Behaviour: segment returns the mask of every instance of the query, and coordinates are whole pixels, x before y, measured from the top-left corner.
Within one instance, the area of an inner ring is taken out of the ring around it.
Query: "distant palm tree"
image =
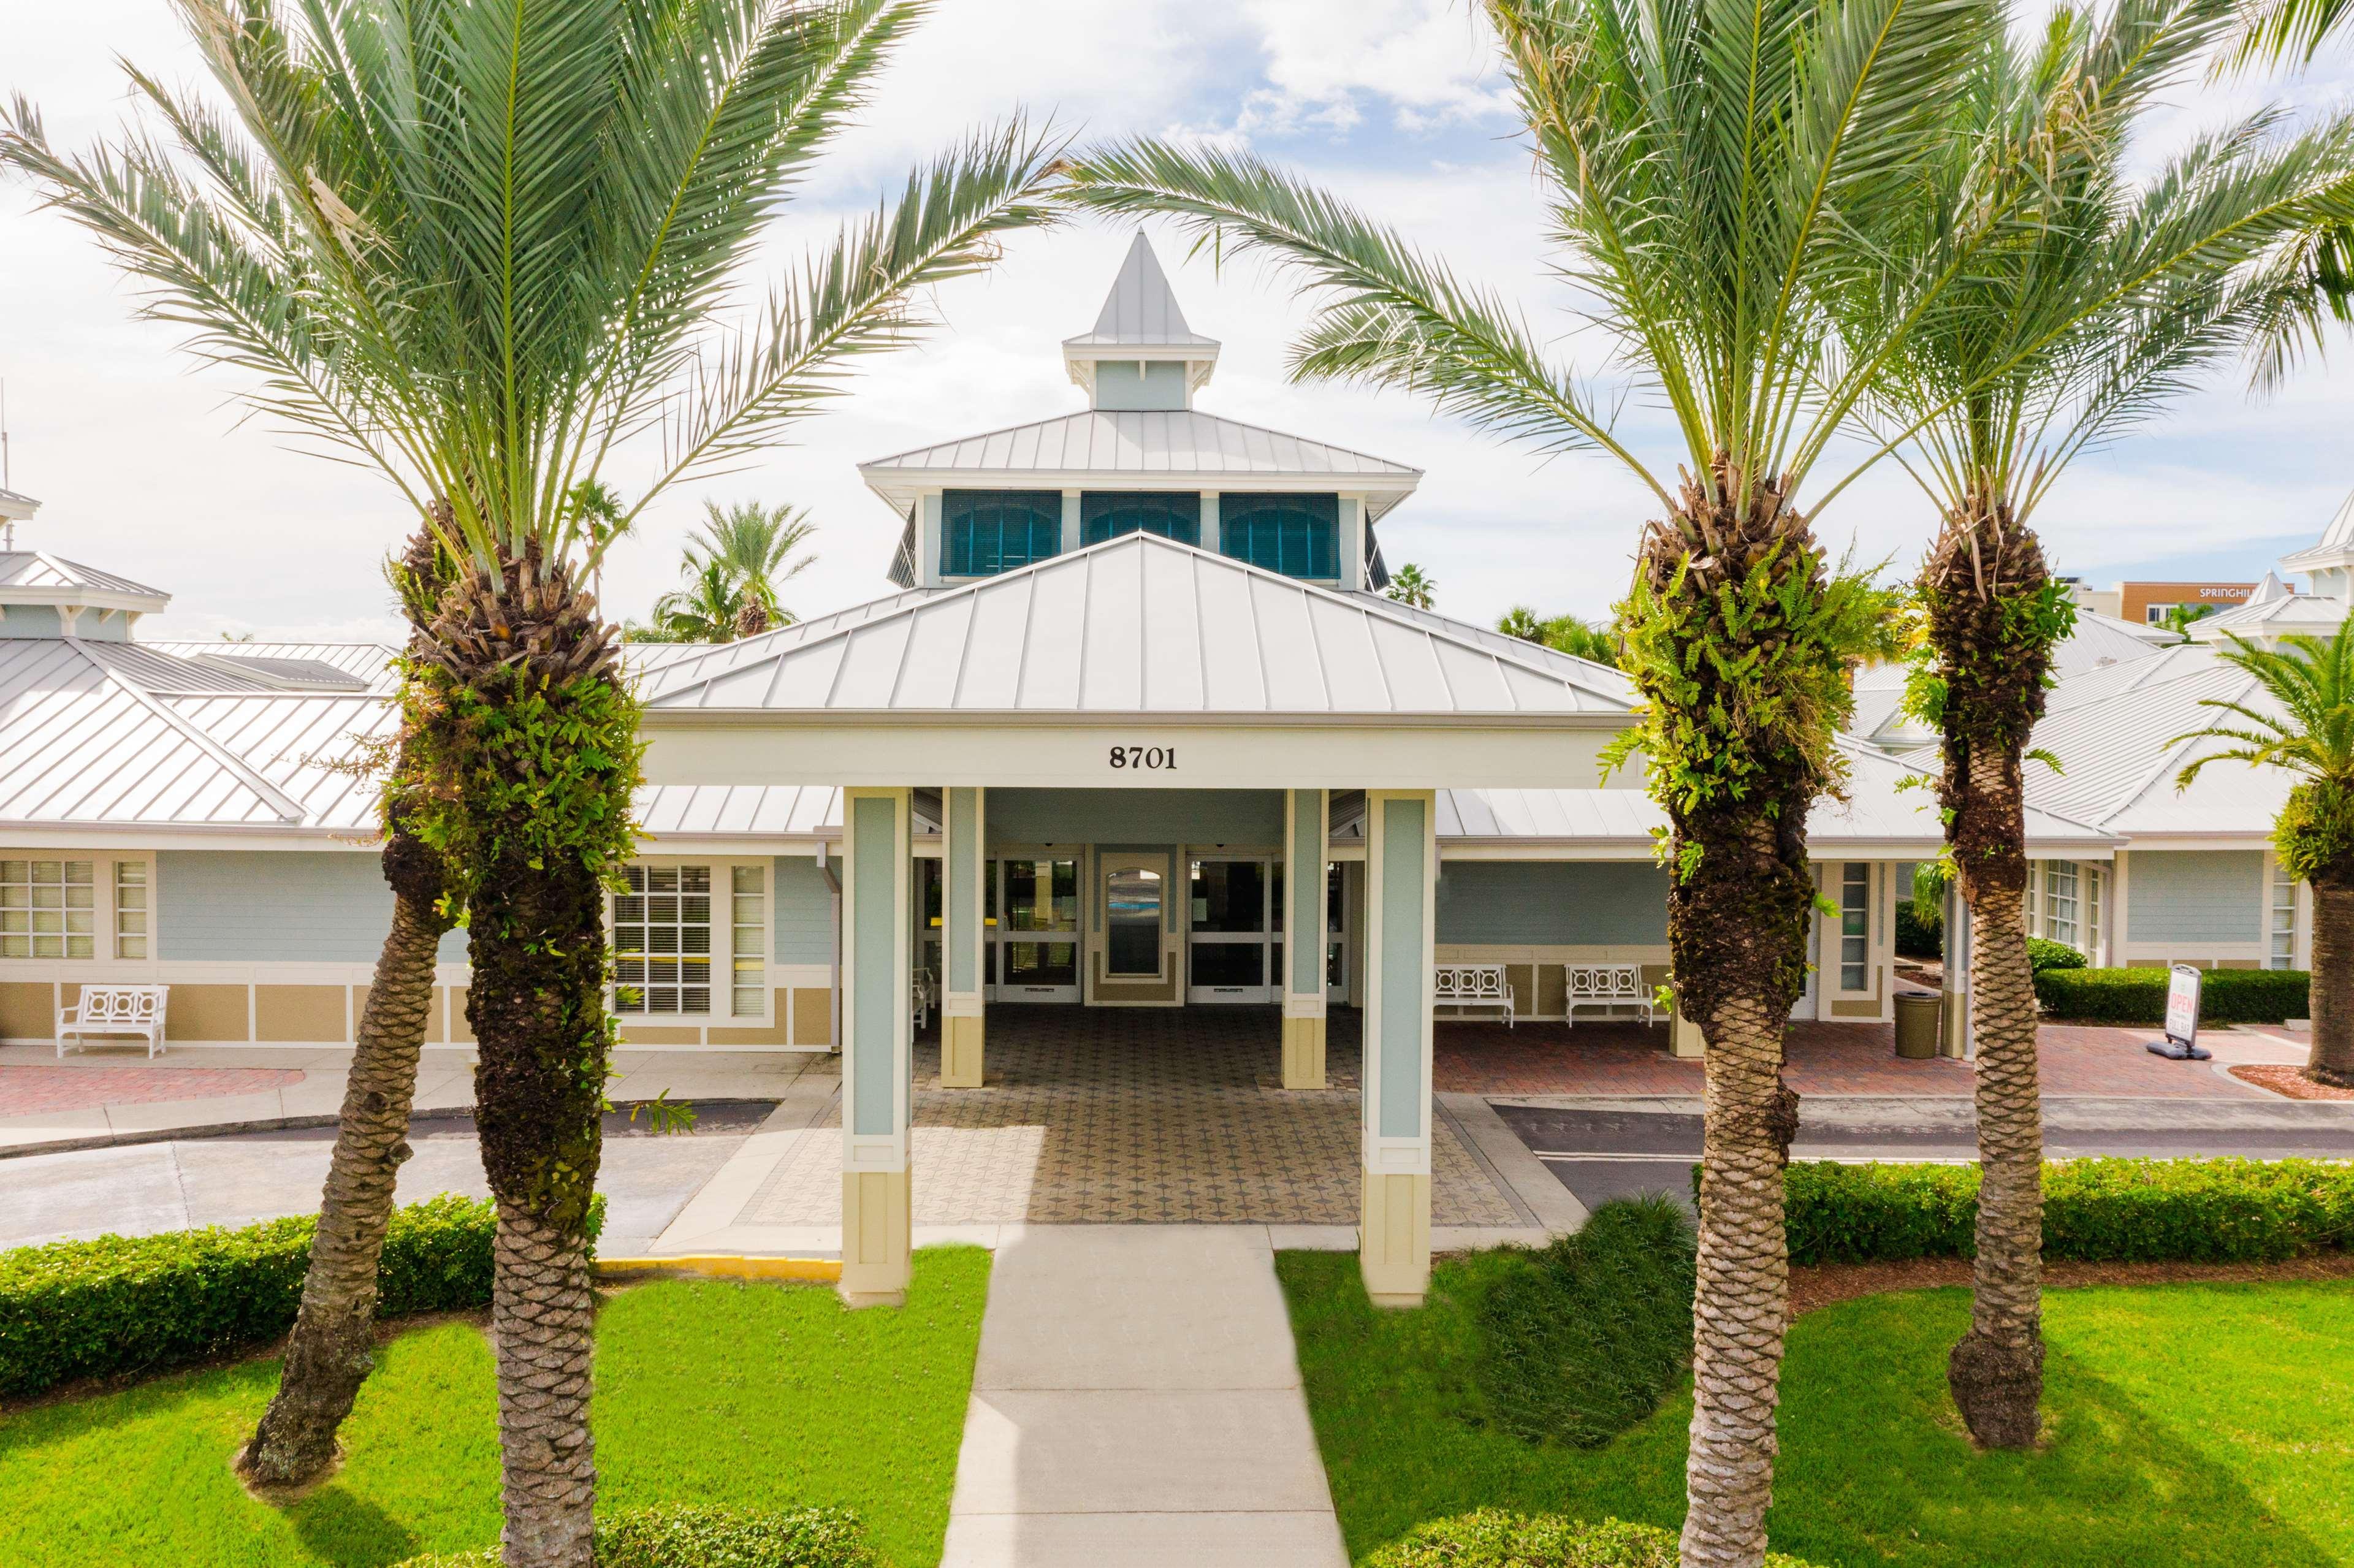
[[[590,571],[592,590],[601,605],[603,565],[609,546],[634,531],[637,515],[624,507],[618,494],[600,479],[589,478],[575,483],[567,496],[572,519],[587,533],[596,561]]]
[[[1528,606],[1515,606],[1498,620],[1497,630],[1596,663],[1617,667],[1620,652],[1616,636],[1607,627],[1591,624],[1570,613],[1540,619]]]
[[[774,626],[790,625],[798,618],[779,602],[779,588],[814,564],[818,556],[802,551],[817,526],[803,509],[783,504],[765,508],[757,503],[744,503],[723,510],[716,502],[705,501],[705,520],[689,542],[683,571],[698,576],[708,563],[722,567],[736,584],[739,602],[733,636],[753,636]]]
[[[2179,603],[2168,608],[2155,624],[2185,641],[2189,640],[2189,629],[2195,622],[2215,612],[2215,607],[2211,605]]]
[[[1388,598],[1414,608],[1428,610],[1434,607],[1437,585],[1415,563],[1407,563],[1401,566],[1392,577],[1385,591]]]
[[[2275,821],[2272,843],[2282,866],[2291,876],[2312,885],[2314,904],[2310,1010],[2313,1041],[2305,1075],[2317,1084],[2354,1087],[2354,616],[2330,638],[2289,635],[2274,650],[2232,636],[2218,656],[2253,675],[2272,703],[2268,709],[2213,697],[2200,703],[2231,717],[2175,739],[2212,738],[2232,743],[2180,769],[2177,788],[2188,788],[2208,764],[2227,759],[2284,769],[2298,779]]]

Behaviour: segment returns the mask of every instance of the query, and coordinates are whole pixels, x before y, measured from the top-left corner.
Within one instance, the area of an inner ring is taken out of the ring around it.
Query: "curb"
[[[692,1277],[790,1282],[839,1283],[843,1267],[840,1259],[745,1255],[692,1255],[670,1256],[596,1258],[594,1275],[599,1281],[634,1278]]]

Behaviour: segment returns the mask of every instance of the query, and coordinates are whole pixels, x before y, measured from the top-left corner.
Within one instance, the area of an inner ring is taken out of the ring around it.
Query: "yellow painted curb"
[[[837,1283],[843,1267],[839,1259],[728,1255],[599,1258],[594,1264],[599,1278],[663,1274],[677,1274],[708,1277]]]

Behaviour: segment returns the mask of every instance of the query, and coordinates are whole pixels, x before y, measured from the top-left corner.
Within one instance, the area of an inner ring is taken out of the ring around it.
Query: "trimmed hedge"
[[[2164,1022],[2169,970],[2158,968],[2042,969],[2034,976],[2034,987],[2044,1012],[2056,1018],[2101,1022],[2157,1025]],[[2218,969],[2203,972],[2200,1013],[2201,1023],[2276,1022],[2310,1016],[2308,972],[2294,970]]]
[[[138,1237],[108,1236],[0,1251],[0,1397],[21,1398],[71,1380],[162,1371],[269,1342],[292,1330],[299,1305],[316,1216],[302,1214],[237,1228],[214,1227]],[[379,1266],[379,1316],[480,1308],[491,1300],[495,1212],[491,1202],[447,1194],[394,1210]],[[603,1215],[601,1197],[592,1206],[589,1227],[592,1241]]]
[[[2026,943],[2031,963],[2031,972],[2037,975],[2054,970],[2079,970],[2087,968],[2087,959],[2082,952],[2069,945],[2040,938],[2029,937]]]
[[[1583,1229],[1534,1252],[1518,1255],[1520,1265],[1490,1284],[1479,1302],[1477,1377],[1489,1414],[1497,1425],[1528,1442],[1596,1447],[1652,1414],[1681,1376],[1691,1356],[1696,1243],[1692,1224],[1680,1207],[1661,1196],[1612,1201],[1596,1206]]]
[[[2091,1159],[2047,1164],[2044,1172],[2044,1256],[2094,1262],[2273,1262],[2344,1247],[2354,1232],[2354,1165],[2316,1160]],[[1792,1264],[1972,1256],[1979,1166],[1801,1162],[1789,1166],[1786,1181],[1787,1227]]]
[[[1359,1568],[1678,1568],[1680,1545],[1676,1533],[1655,1526],[1612,1520],[1586,1521],[1549,1515],[1529,1516],[1487,1509],[1423,1524],[1400,1540],[1363,1557]],[[1804,1560],[1770,1551],[1765,1559],[1767,1568],[1811,1568]]]
[[[704,1507],[674,1505],[632,1510],[596,1522],[594,1553],[599,1568],[882,1568],[882,1561],[866,1542],[863,1526],[854,1515],[843,1510],[811,1508],[774,1513],[751,1513]],[[399,1568],[499,1568],[503,1554],[497,1547],[422,1556],[400,1563]]]

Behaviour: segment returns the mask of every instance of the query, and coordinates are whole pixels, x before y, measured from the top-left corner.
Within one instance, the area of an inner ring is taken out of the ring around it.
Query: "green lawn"
[[[654,1283],[610,1298],[599,1316],[595,1419],[601,1508],[684,1500],[749,1508],[820,1504],[854,1509],[897,1568],[938,1563],[987,1287],[989,1254],[971,1247],[919,1251],[906,1308],[847,1312],[828,1287],[694,1282]],[[0,1563],[14,1568],[192,1565],[217,1568],[317,1564],[373,1568],[420,1552],[494,1543],[499,1527],[493,1359],[481,1330],[460,1321],[406,1334],[385,1355],[345,1430],[349,1463],[327,1486],[284,1511],[249,1499],[228,1465],[275,1387],[276,1361],[160,1379],[122,1393],[0,1417]]]
[[[1943,1388],[1945,1352],[1967,1324],[1967,1293],[1946,1290],[1858,1300],[1808,1315],[1793,1330],[1783,1385],[1782,1454],[1769,1527],[1775,1547],[1824,1564],[2264,1564],[2283,1568],[2354,1563],[2354,1283],[2064,1289],[2047,1297],[2049,1451],[2030,1456],[1974,1454]],[[1440,1264],[1427,1308],[1378,1313],[1364,1299],[1352,1254],[1279,1254],[1314,1423],[1352,1554],[1363,1554],[1420,1521],[1482,1506],[1680,1525],[1688,1393],[1601,1450],[1535,1449],[1472,1424],[1464,1300],[1490,1259]]]

